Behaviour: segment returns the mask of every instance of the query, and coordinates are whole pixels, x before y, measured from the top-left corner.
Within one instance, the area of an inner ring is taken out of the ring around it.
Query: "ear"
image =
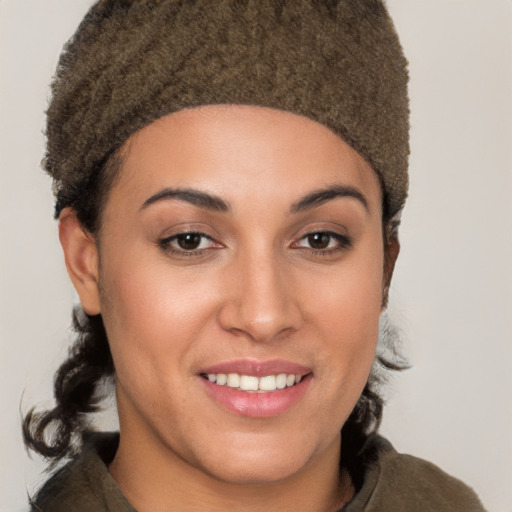
[[[396,261],[400,251],[400,244],[396,233],[389,236],[384,248],[385,252],[384,257],[383,289],[382,300],[382,309],[385,309],[387,305],[390,285],[394,270]]]
[[[98,284],[99,268],[99,257],[94,238],[81,224],[77,218],[75,212],[70,208],[66,208],[61,213],[59,219],[59,238],[64,254],[66,267],[71,280],[79,296],[84,312],[89,315],[96,315],[100,313],[99,288]]]

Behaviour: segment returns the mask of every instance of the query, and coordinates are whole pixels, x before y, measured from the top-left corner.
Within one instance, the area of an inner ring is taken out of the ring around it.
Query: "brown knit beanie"
[[[213,104],[244,104],[270,107],[305,116],[328,127],[364,156],[380,177],[384,190],[387,213],[392,216],[403,207],[407,193],[408,128],[407,65],[392,23],[381,0],[100,0],[91,9],[63,51],[52,87],[52,98],[47,115],[47,150],[44,166],[53,179],[57,198],[56,215],[66,206],[73,206],[88,189],[109,157],[136,131],[165,115],[185,108]]]

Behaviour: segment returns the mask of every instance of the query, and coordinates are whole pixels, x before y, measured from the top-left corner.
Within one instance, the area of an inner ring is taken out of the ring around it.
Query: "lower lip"
[[[311,374],[302,379],[300,383],[282,390],[278,390],[271,392],[247,392],[226,386],[218,385],[200,377],[203,382],[206,389],[210,396],[229,411],[242,416],[258,418],[265,418],[277,416],[291,408],[301,400],[308,389],[311,379]]]

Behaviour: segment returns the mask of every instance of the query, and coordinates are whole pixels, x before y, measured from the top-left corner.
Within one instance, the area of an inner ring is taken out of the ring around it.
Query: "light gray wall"
[[[415,367],[391,381],[383,430],[399,450],[425,457],[474,486],[490,511],[512,512],[512,241],[512,0],[389,0],[389,6],[410,62],[412,113],[411,195],[403,218],[402,249],[391,294],[390,316],[404,329],[406,351]],[[39,168],[44,142],[42,132],[49,82],[62,44],[71,34],[92,1],[86,0],[0,0],[0,356],[1,400],[0,511],[26,510],[26,493],[38,483],[42,463],[28,460],[20,439],[20,406],[25,411],[32,403],[49,403],[52,374],[66,351],[70,308],[74,295],[66,277],[52,215],[50,184]]]
[[[410,62],[412,113],[412,144],[410,201],[403,215],[402,248],[392,294],[391,313],[407,333],[406,347],[415,368],[394,379],[395,394],[387,410],[383,430],[400,450],[427,458],[475,487],[490,511],[512,512],[512,260],[512,1],[506,0],[391,0],[389,5]]]

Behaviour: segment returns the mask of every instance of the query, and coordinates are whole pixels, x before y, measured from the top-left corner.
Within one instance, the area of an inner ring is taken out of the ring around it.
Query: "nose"
[[[304,321],[295,284],[286,268],[286,262],[280,262],[269,253],[246,257],[240,257],[236,263],[232,262],[227,270],[228,274],[225,284],[225,298],[219,312],[219,322],[222,328],[235,334],[248,337],[254,341],[261,342],[269,342],[280,338],[298,330]]]

